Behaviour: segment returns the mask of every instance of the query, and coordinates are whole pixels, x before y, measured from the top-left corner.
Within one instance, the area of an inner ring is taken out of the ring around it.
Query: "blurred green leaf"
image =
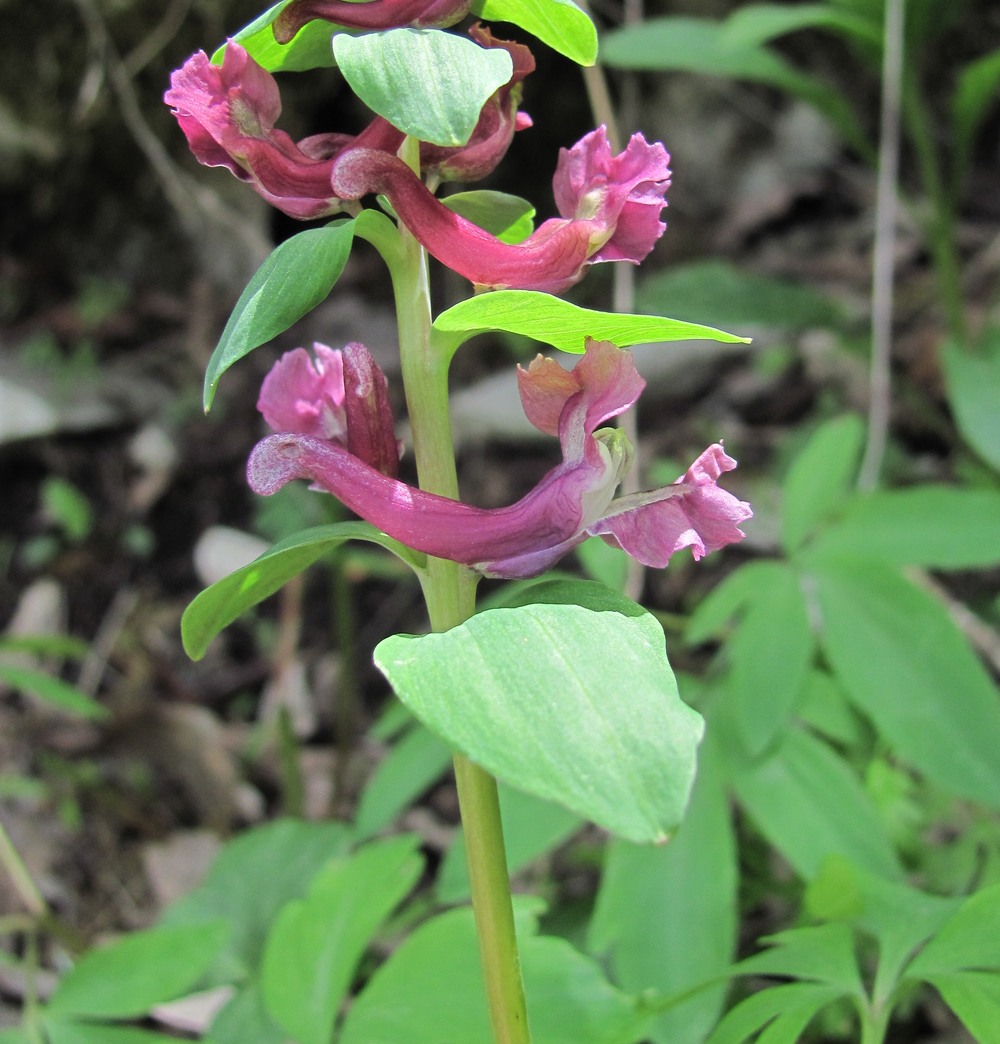
[[[417,852],[418,838],[399,836],[367,844],[351,855],[337,859],[317,873],[305,898],[288,903],[279,913],[268,936],[261,967],[261,991],[271,1015],[301,1044],[327,1044],[331,1039],[334,1021],[359,961],[381,923],[410,890],[422,871],[422,860]]]
[[[782,544],[787,553],[795,552],[815,529],[845,503],[853,487],[864,438],[864,426],[857,416],[847,415],[821,424],[794,460],[783,483]]]
[[[828,29],[863,41],[881,48],[883,32],[880,21],[842,9],[830,3],[797,3],[793,5],[770,3],[751,3],[737,8],[724,23],[726,39],[735,45],[760,45],[785,34],[805,29]]]
[[[177,1038],[134,1027],[72,1021],[45,1016],[44,1021],[48,1044],[168,1044],[175,1043]],[[35,1044],[37,1038],[24,1037],[25,1044]],[[10,1044],[5,1036],[0,1035],[0,1044]]]
[[[722,260],[707,260],[678,265],[640,278],[637,287],[637,306],[641,311],[671,315],[683,320],[695,321],[709,316],[722,327],[761,327],[785,330],[798,330],[814,327],[834,327],[842,321],[842,314],[835,302],[808,286],[775,277],[752,273]]]
[[[471,10],[484,20],[507,22],[517,25],[560,53],[581,65],[589,66],[594,64],[597,55],[598,41],[595,27],[588,14],[571,0],[475,0]]]
[[[628,839],[642,842],[663,840],[681,820],[694,774],[696,748],[702,733],[701,717],[681,702],[665,653],[663,631],[655,619],[634,603],[593,583],[536,584],[527,594],[533,603],[482,612],[447,632],[417,636],[396,635],[378,644],[374,660],[402,701],[432,730],[501,780],[544,799],[554,801]],[[601,611],[578,604],[547,604],[546,599],[573,599],[595,597]]]
[[[730,1010],[707,1039],[706,1044],[742,1044],[751,1039],[757,1039],[754,1034],[768,1025],[767,1044],[797,1044],[805,1028],[818,1012],[843,995],[838,987],[823,984],[803,983],[786,983],[755,993]]]
[[[843,994],[864,997],[865,989],[861,979],[854,943],[854,936],[849,926],[841,921],[814,926],[803,926],[776,933],[761,939],[767,948],[756,954],[737,963],[733,968],[734,975],[760,975],[816,981],[837,987]]]
[[[880,491],[860,496],[850,502],[841,517],[820,535],[811,553],[874,559],[900,566],[920,566],[937,569],[968,569],[996,564],[1000,559],[1000,491],[985,489],[971,489],[939,485],[924,485],[902,490]]]
[[[1000,326],[988,330],[977,348],[960,345],[953,341],[944,342],[940,349],[950,404],[960,431],[967,443],[979,456],[996,470],[1000,471],[1000,411],[997,407],[997,389],[1000,385]]]
[[[1000,886],[995,884],[968,897],[950,920],[943,924],[906,969],[906,976],[926,979],[936,973],[970,970],[1000,971]]]
[[[1000,807],[1000,705],[997,689],[939,601],[900,576],[893,568],[878,561],[843,558],[816,563],[814,574],[822,619],[821,642],[827,659],[851,700],[871,719],[894,753],[951,793],[984,803],[991,808]]]
[[[93,513],[89,500],[75,485],[57,476],[49,476],[43,482],[41,488],[41,497],[46,513],[59,527],[67,539],[74,542],[83,541],[93,529]]]
[[[901,871],[871,802],[848,764],[823,742],[800,730],[790,730],[774,753],[736,773],[733,783],[737,798],[771,844],[777,848],[802,877],[813,878],[828,855],[841,853],[858,865],[889,878],[899,877]]]
[[[168,926],[127,934],[108,946],[87,952],[60,982],[48,1003],[49,1013],[97,1018],[132,1018],[146,1013],[155,1005],[176,999],[191,989],[208,969],[229,936],[230,927],[225,920],[216,919],[206,923]]]
[[[399,28],[359,35],[339,34],[333,40],[334,56],[348,84],[367,106],[406,134],[442,146],[460,146],[466,144],[477,124],[484,103],[512,77],[512,58],[504,48],[483,48],[471,39],[435,29]]]
[[[304,530],[280,541],[251,563],[210,586],[193,600],[184,612],[181,623],[182,638],[185,650],[192,659],[200,659],[214,637],[246,611],[274,593],[286,583],[347,540],[362,540],[377,544],[393,552],[414,569],[422,568],[423,556],[405,547],[365,522],[343,522]]]
[[[582,827],[583,821],[565,808],[501,784],[498,788],[509,874],[516,874],[540,856],[566,841]],[[460,828],[446,854],[438,875],[435,892],[437,901],[444,906],[468,900],[470,888],[464,830]]]
[[[341,823],[311,823],[285,819],[248,830],[226,844],[214,862],[204,882],[193,892],[171,905],[163,915],[162,923],[166,925],[202,924],[224,918],[229,922],[232,934],[216,965],[216,975],[222,982],[240,979],[255,968],[274,917],[287,902],[303,895],[322,864],[347,852],[351,837],[349,828]]]
[[[725,973],[735,951],[738,924],[737,891],[739,874],[734,830],[725,785],[725,762],[710,730],[699,752],[699,766],[689,808],[679,830],[667,846],[640,846],[612,839],[606,852],[595,909],[589,929],[588,948],[608,961],[616,982],[632,992],[655,989],[662,994],[677,994]],[[659,1044],[700,1044],[718,1018],[728,986],[722,983],[702,991],[657,1017],[649,1037]]]
[[[953,190],[956,196],[960,192],[974,147],[977,134],[990,110],[997,103],[1000,86],[1000,47],[968,63],[960,71],[952,100],[952,124],[954,129],[953,160]]]
[[[98,720],[106,718],[108,714],[107,709],[91,697],[72,685],[42,670],[10,664],[0,663],[0,680],[6,685],[18,691],[29,693],[61,710],[87,719]]]
[[[492,1038],[482,979],[472,908],[460,907],[422,923],[374,974],[349,1010],[341,1038],[343,1044],[439,1044],[443,1041],[481,1042]],[[537,936],[531,911],[538,901],[515,900],[515,915],[533,1044],[616,1044],[640,1039],[650,1018],[638,1009],[637,1002],[608,983],[598,965],[562,939]]]
[[[768,84],[807,102],[821,112],[849,143],[865,156],[871,156],[872,150],[851,106],[835,89],[797,70],[775,52],[728,34],[726,23],[703,18],[671,16],[651,19],[606,34],[601,43],[601,62],[612,67],[651,71],[682,71]]]
[[[241,295],[210,358],[205,375],[203,402],[206,412],[210,409],[221,377],[229,368],[256,348],[282,333],[326,298],[342,272],[351,250],[354,233],[354,219],[336,221],[322,228],[308,229],[281,243],[260,266]]]
[[[972,972],[935,973],[929,979],[978,1044],[1000,1044],[1000,975],[983,972]]]

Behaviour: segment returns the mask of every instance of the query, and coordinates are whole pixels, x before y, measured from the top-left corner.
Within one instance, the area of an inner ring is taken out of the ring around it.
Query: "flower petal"
[[[400,448],[394,432],[394,420],[389,399],[387,378],[365,346],[354,341],[343,348],[345,398],[344,405],[347,421],[347,447],[349,451],[387,476],[394,478],[398,471]]]
[[[294,432],[344,442],[347,434],[347,416],[344,409],[344,378],[342,354],[318,342],[313,347],[315,361],[304,348],[297,348],[282,355],[264,379],[257,405],[269,426],[277,432]]]
[[[472,0],[368,0],[364,2],[352,2],[348,0],[292,0],[273,23],[273,30],[276,41],[281,44],[288,43],[303,25],[317,18],[346,27],[368,29],[387,29],[411,25],[417,27],[444,27],[454,24],[467,14]]]

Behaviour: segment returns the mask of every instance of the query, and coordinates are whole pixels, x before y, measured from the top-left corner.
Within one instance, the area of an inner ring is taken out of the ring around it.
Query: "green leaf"
[[[334,222],[324,227],[301,232],[279,245],[261,265],[241,295],[210,358],[205,377],[203,404],[206,412],[210,409],[220,378],[229,368],[256,348],[282,333],[326,298],[342,272],[350,253],[354,232],[354,220],[348,219]]]
[[[321,20],[315,20],[306,24],[289,44],[281,45],[275,39],[271,25],[290,0],[280,1],[231,37],[242,46],[259,65],[271,72],[283,72],[303,71],[319,67],[330,67],[336,64],[333,56],[332,37],[335,31],[348,31]],[[222,64],[226,44],[222,44],[212,55],[212,63]]]
[[[217,582],[198,595],[185,610],[181,621],[182,639],[186,651],[192,659],[200,659],[214,637],[246,611],[275,592],[286,583],[348,539],[369,541],[390,550],[415,570],[422,568],[424,556],[410,550],[365,522],[344,522],[310,528],[281,540],[253,562]]]
[[[938,990],[945,1001],[959,1018],[978,1044],[1000,1044],[1000,975],[980,972],[936,973],[928,979]]]
[[[435,917],[418,927],[375,973],[350,1009],[340,1039],[345,1044],[439,1044],[443,1041],[479,1042],[493,1039],[486,1006],[472,909],[464,906]],[[563,939],[539,936],[524,900],[515,900],[515,915],[533,1044],[614,1044],[641,1039],[648,1017],[638,1011],[636,1002],[609,984],[596,963],[576,951]]]
[[[758,975],[812,980],[834,986],[845,994],[863,998],[865,994],[854,946],[854,935],[850,927],[842,921],[814,926],[806,926],[788,930],[764,937],[761,941],[767,945],[767,949],[737,963],[733,968],[733,974]]]
[[[418,838],[401,836],[371,843],[324,868],[313,881],[305,899],[292,901],[280,912],[269,935],[262,960],[261,990],[270,1013],[300,1044],[327,1044],[331,1039],[334,1021],[359,961],[381,923],[410,890],[422,871],[422,861],[417,851]]]
[[[978,131],[991,108],[996,104],[1000,85],[1000,49],[996,49],[972,61],[961,69],[952,100],[952,126],[954,130],[953,161],[954,178],[953,187],[956,197],[961,190]]]
[[[212,1020],[209,1033],[204,1044],[261,1044],[288,1044],[288,1035],[274,1020],[266,1008],[257,978],[243,980],[225,1005]]]
[[[970,569],[1000,563],[1000,492],[988,489],[972,489],[939,485],[925,485],[902,490],[880,491],[861,496],[850,503],[841,517],[819,537],[814,549],[817,555],[845,555],[875,559],[900,566],[920,566],[937,569]]]
[[[354,36],[342,34],[333,37],[334,56],[347,82],[365,105],[410,136],[442,146],[460,146],[466,144],[477,124],[484,103],[512,77],[512,58],[504,48],[483,48],[470,39],[435,29],[400,28]]]
[[[813,659],[814,639],[800,578],[787,563],[768,562],[768,568],[755,571],[757,582],[751,599],[738,626],[727,643],[726,652],[732,669],[731,690],[735,703],[735,716],[744,745],[752,755],[760,754],[787,725],[803,693],[808,669]]]
[[[829,3],[800,3],[795,5],[756,3],[739,7],[724,23],[725,38],[734,45],[759,45],[786,34],[804,29],[829,29],[881,48],[883,32],[879,21],[852,14]]]
[[[980,891],[966,899],[953,917],[940,928],[906,970],[906,976],[927,979],[933,974],[965,970],[1000,970],[1000,884]]]
[[[790,1023],[787,1032],[769,1038],[769,1044],[796,1044],[804,1028],[818,1012],[841,996],[841,992],[838,988],[823,984],[801,983],[790,983],[772,987],[752,995],[730,1010],[707,1040],[707,1044],[743,1044],[760,1030],[773,1020],[784,1019]]]
[[[367,783],[360,799],[355,817],[355,831],[359,837],[369,837],[388,826],[399,813],[444,774],[452,760],[451,748],[437,736],[417,722],[402,738],[396,740]]]
[[[685,641],[692,645],[697,645],[724,634],[728,623],[739,611],[752,602],[758,584],[767,582],[766,578],[773,570],[774,564],[766,561],[756,561],[740,566],[716,586],[699,602],[688,621],[685,631]]]
[[[760,830],[804,879],[816,875],[825,857],[839,852],[861,867],[894,879],[901,871],[872,804],[848,765],[826,745],[803,731],[792,730],[773,754],[741,771],[733,778],[736,795]]]
[[[939,601],[879,561],[844,558],[816,563],[814,574],[823,625],[820,637],[826,657],[849,697],[873,722],[894,753],[953,794],[982,802],[993,809],[1000,806],[1000,701],[994,685]]]
[[[531,203],[517,196],[493,190],[472,190],[452,194],[440,200],[445,206],[507,243],[518,243],[530,236],[534,229],[533,220],[535,209]]]
[[[705,339],[736,343],[747,343],[748,339],[707,327],[658,316],[622,314],[589,310],[542,292],[522,290],[501,290],[467,299],[441,313],[434,322],[434,328],[441,333],[462,334],[456,344],[476,334],[494,331],[517,333],[568,352],[583,353],[586,339],[609,340],[622,347],[643,343],[691,339]]]
[[[130,1018],[144,1014],[155,1005],[176,999],[192,988],[211,965],[229,935],[229,924],[217,919],[208,923],[161,927],[126,935],[109,946],[87,952],[59,984],[48,1005],[49,1012],[95,1018]]]
[[[232,981],[243,976],[256,966],[272,921],[281,907],[290,900],[300,897],[323,863],[346,852],[350,841],[350,830],[342,823],[310,823],[287,819],[276,821],[244,832],[225,846],[214,862],[205,881],[193,892],[171,905],[163,916],[163,923],[170,925],[202,924],[224,918],[230,923],[232,935],[215,969],[222,981]]]
[[[991,328],[983,338],[982,343],[975,349],[947,340],[940,348],[949,399],[959,430],[968,444],[979,456],[996,470],[1000,470],[1000,412],[997,408],[996,390],[1000,383],[1000,328]]]
[[[88,695],[72,685],[42,670],[10,664],[0,663],[0,682],[18,691],[29,693],[63,711],[93,720],[100,720],[106,718],[108,713],[107,709]]]
[[[716,260],[708,260],[674,266],[640,279],[637,288],[637,307],[644,311],[672,315],[679,319],[693,321],[708,315],[723,327],[760,327],[795,331],[812,327],[828,327],[836,325],[841,319],[841,311],[835,303],[812,288],[803,284],[743,270],[727,262]]]
[[[849,103],[832,87],[800,72],[771,50],[729,35],[726,24],[703,18],[685,17],[652,18],[608,34],[602,40],[601,59],[604,64],[619,68],[656,71],[683,71],[767,84],[808,102],[824,115],[846,141],[867,157],[872,151]]]
[[[589,929],[588,948],[607,957],[616,982],[633,993],[652,988],[663,994],[680,993],[727,971],[737,942],[737,904],[738,870],[735,838],[724,778],[725,765],[710,728],[699,754],[699,767],[688,811],[679,830],[667,846],[640,846],[613,839],[606,852],[595,910]],[[728,988],[723,984],[703,990],[657,1018],[650,1038],[662,1044],[700,1044],[718,1018]]]
[[[694,772],[696,748],[702,732],[701,717],[681,702],[666,656],[661,625],[641,607],[593,583],[554,583],[534,585],[526,595],[534,599],[595,598],[601,610],[570,604],[531,604],[482,612],[447,633],[387,638],[375,650],[375,661],[401,699],[421,721],[485,769],[511,785],[545,799],[555,801],[623,837],[640,842],[663,841],[682,819]]]
[[[597,32],[589,15],[571,0],[475,0],[471,10],[484,20],[508,22],[519,26],[566,57],[581,65],[590,66],[596,62],[598,46]]]
[[[516,874],[542,855],[564,842],[582,827],[582,821],[562,806],[551,803],[501,784],[498,788],[502,816],[505,848],[509,873]],[[460,828],[446,854],[438,875],[436,887],[436,900],[443,905],[466,901],[470,891],[464,829]]]
[[[795,458],[783,483],[782,545],[788,553],[793,553],[821,523],[831,516],[847,497],[853,486],[864,438],[864,428],[860,419],[852,415],[845,415],[820,426]]]
[[[38,656],[49,656],[81,660],[89,654],[90,648],[87,642],[73,636],[57,634],[19,635],[0,635],[0,653],[26,653]]]

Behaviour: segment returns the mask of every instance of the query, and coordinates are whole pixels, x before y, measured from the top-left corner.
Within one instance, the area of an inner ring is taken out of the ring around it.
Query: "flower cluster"
[[[542,431],[559,437],[563,459],[523,499],[503,509],[482,509],[422,491],[388,475],[352,449],[350,417],[345,436],[335,423],[332,437],[323,433],[328,400],[321,361],[306,380],[308,356],[301,348],[281,358],[266,381],[260,404],[266,418],[279,432],[264,439],[253,449],[248,466],[248,482],[257,493],[272,494],[294,479],[307,479],[387,534],[417,550],[467,565],[491,577],[520,578],[540,574],[587,537],[597,535],[649,566],[663,567],[675,551],[689,546],[695,558],[743,538],[739,525],[751,516],[750,507],[716,485],[720,475],[736,466],[720,445],[710,446],[673,485],[616,498],[616,488],[631,466],[632,450],[621,430],[599,427],[633,405],[644,386],[629,353],[609,342],[592,342],[572,372],[541,356],[518,374],[522,402],[529,420]],[[383,432],[391,428],[391,414],[378,420],[369,413],[369,423]],[[310,379],[312,393],[302,394]]]

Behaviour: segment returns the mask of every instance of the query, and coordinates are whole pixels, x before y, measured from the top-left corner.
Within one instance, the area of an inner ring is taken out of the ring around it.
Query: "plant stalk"
[[[487,1000],[496,1044],[530,1044],[495,778],[459,753],[454,758],[461,815],[465,833],[474,911]],[[402,372],[420,488],[458,500],[458,484],[448,402],[448,367],[451,355],[433,341],[426,251],[400,224],[400,254],[392,268],[398,324]],[[432,630],[444,631],[467,620],[475,612],[475,574],[455,562],[429,557],[422,585]],[[401,151],[402,158],[418,170],[420,144],[408,138]]]

